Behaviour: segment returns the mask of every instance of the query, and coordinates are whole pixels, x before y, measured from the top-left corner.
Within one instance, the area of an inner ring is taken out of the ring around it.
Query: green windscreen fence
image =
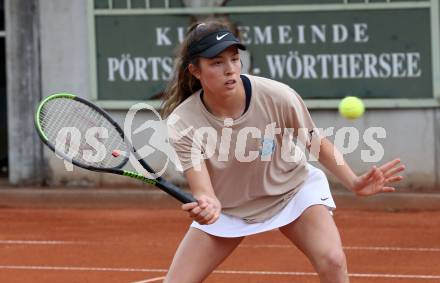
[[[224,16],[240,30],[240,40],[248,46],[251,65],[246,71],[252,74],[282,81],[295,89],[305,98],[340,98],[350,94],[365,98],[433,98],[433,70],[431,48],[431,12],[429,6],[416,8],[358,9],[298,11],[254,12],[235,11]],[[124,10],[125,6],[108,14],[102,13],[94,15],[94,20],[96,55],[97,96],[99,100],[145,100],[158,98],[173,74],[173,56],[193,18],[187,14],[161,12],[160,14],[127,12],[146,8],[143,2],[130,1],[131,9]],[[235,7],[251,2],[261,5],[269,1],[232,1],[226,1],[226,6]],[[108,9],[108,1],[99,1],[95,3],[95,9]],[[340,2],[328,0],[314,3],[330,4]],[[292,1],[276,1],[286,5]],[[305,1],[293,1],[302,5]],[[169,6],[178,4],[170,1]]]

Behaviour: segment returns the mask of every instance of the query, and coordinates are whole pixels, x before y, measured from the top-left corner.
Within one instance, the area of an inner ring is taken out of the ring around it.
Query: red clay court
[[[94,197],[86,205],[78,199],[71,198],[62,203],[46,195],[32,196],[36,201],[32,203],[32,197],[7,197],[3,194],[0,211],[0,282],[141,282],[161,282],[175,250],[190,222],[186,215],[179,210],[179,204],[168,198],[153,198],[153,201],[123,204],[110,201],[107,206],[97,202],[96,208],[92,204]],[[355,210],[341,204],[335,213],[335,219],[340,230],[348,260],[351,282],[440,282],[440,211],[410,211],[394,212]],[[277,231],[246,238],[234,253],[210,276],[206,282],[318,282],[318,278],[306,258]],[[336,196],[336,201],[345,202]]]

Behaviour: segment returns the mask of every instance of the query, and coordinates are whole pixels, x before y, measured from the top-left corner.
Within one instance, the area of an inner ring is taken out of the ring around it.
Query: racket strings
[[[91,107],[85,104],[75,100],[66,98],[58,98],[49,101],[44,105],[40,113],[40,124],[49,142],[56,146],[56,150],[66,155],[73,160],[86,165],[101,168],[113,168],[122,166],[126,161],[126,157],[123,155],[116,157],[111,154],[113,150],[117,149],[122,152],[128,152],[128,148],[122,137],[113,124],[100,113]]]

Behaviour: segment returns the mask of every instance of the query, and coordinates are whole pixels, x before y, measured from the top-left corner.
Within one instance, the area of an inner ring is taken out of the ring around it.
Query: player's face
[[[196,72],[205,93],[213,95],[218,95],[233,94],[237,92],[241,82],[240,78],[241,70],[241,65],[240,56],[237,47],[231,46],[215,57],[211,58],[200,58],[199,63],[199,67]]]

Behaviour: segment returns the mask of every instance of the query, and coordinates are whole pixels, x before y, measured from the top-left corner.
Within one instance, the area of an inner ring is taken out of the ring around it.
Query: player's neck
[[[203,101],[206,108],[210,112],[215,116],[222,119],[227,118],[237,119],[243,114],[246,104],[246,97],[244,88],[241,81],[238,88],[237,86],[237,91],[232,95],[227,95],[223,96],[217,95],[212,95],[205,93],[203,96]]]

